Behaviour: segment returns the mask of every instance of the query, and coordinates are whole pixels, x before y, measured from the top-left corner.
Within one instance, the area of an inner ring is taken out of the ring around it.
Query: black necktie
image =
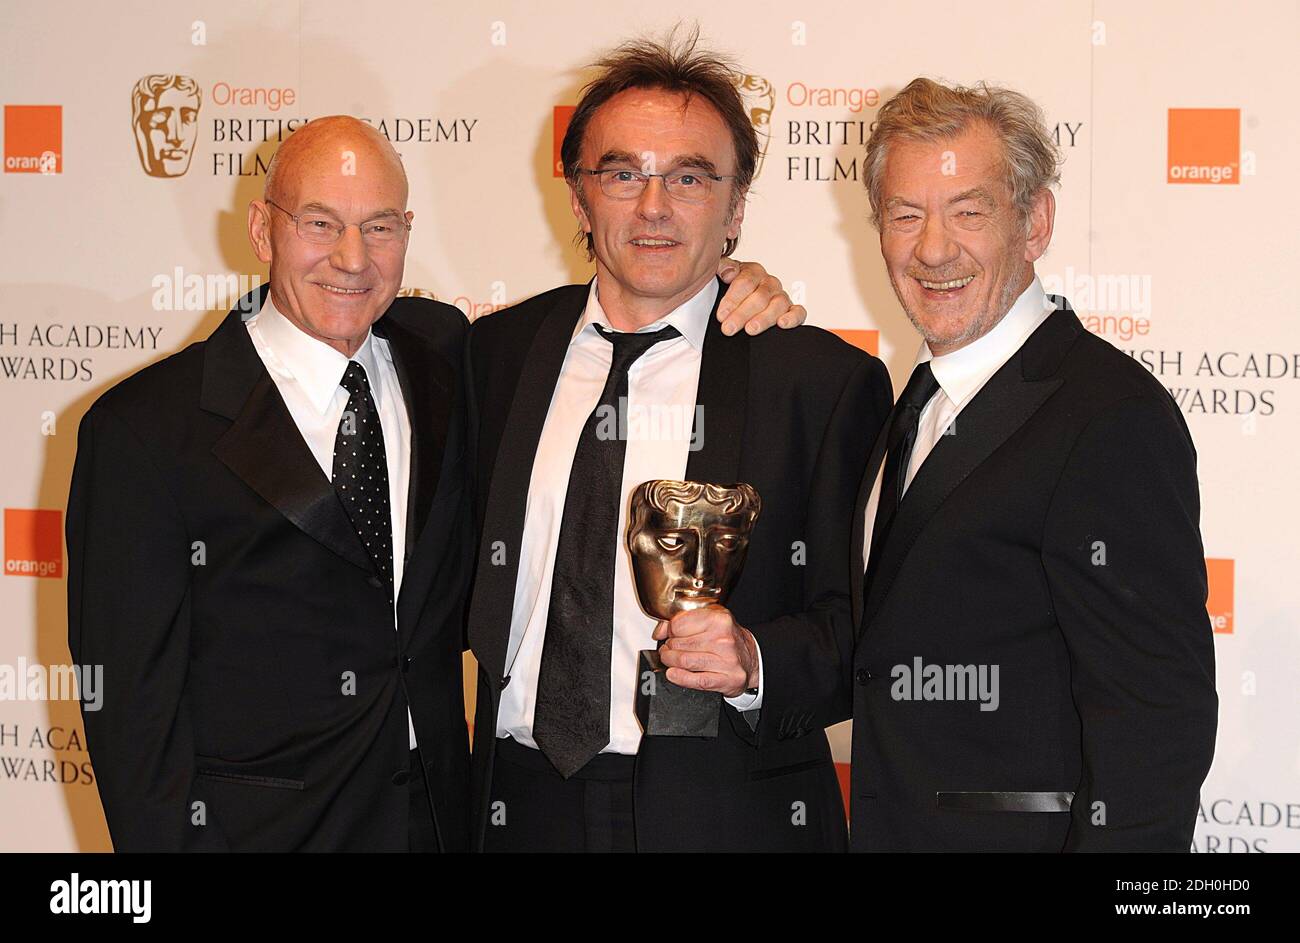
[[[334,451],[332,483],[353,525],[374,562],[378,573],[387,589],[390,607],[394,600],[392,524],[385,448],[379,415],[370,391],[368,378],[360,362],[350,361],[340,384],[350,395],[337,432]]]
[[[559,535],[538,682],[533,724],[534,741],[565,779],[583,767],[610,742],[609,723],[615,565],[626,441],[617,425],[620,401],[628,396],[628,372],[631,365],[654,344],[680,335],[672,326],[648,333],[599,333],[613,345],[612,361],[600,400],[585,423],[574,454]]]
[[[917,434],[920,415],[926,404],[940,386],[933,375],[930,362],[926,361],[916,367],[893,410],[878,504],[873,527],[870,550],[864,581],[864,603],[869,598],[871,585],[883,552],[884,543],[892,524],[903,495],[906,476]]]

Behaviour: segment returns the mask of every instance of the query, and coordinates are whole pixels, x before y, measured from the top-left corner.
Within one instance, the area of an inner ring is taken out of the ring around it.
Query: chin
[[[686,283],[678,272],[638,267],[626,271],[626,279],[619,279],[636,293],[650,296],[674,294],[686,287]]]
[[[365,332],[374,319],[367,316],[353,316],[341,317],[327,313],[316,319],[316,323],[320,326],[322,335],[337,339],[344,339],[354,337]]]

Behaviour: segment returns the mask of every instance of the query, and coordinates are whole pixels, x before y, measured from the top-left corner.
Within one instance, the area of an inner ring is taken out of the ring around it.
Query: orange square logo
[[[879,330],[837,329],[831,329],[833,333],[850,344],[874,356],[879,356]]]
[[[1208,584],[1207,610],[1213,631],[1217,634],[1234,634],[1234,559],[1214,559],[1206,558]]]
[[[1172,109],[1168,109],[1168,141],[1167,182],[1194,184],[1240,184],[1240,109]]]
[[[49,174],[62,172],[62,105],[4,105],[4,172],[9,173],[36,173]]]
[[[561,149],[564,137],[573,114],[577,110],[575,106],[560,105],[553,108],[553,177],[564,177],[563,165],[561,157]]]
[[[4,571],[6,575],[30,576],[48,578],[61,578],[63,573],[62,510],[5,508],[4,513]]]

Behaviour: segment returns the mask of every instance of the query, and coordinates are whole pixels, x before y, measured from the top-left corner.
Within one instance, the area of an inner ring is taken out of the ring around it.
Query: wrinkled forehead
[[[701,95],[692,95],[656,88],[633,88],[618,93],[594,110],[583,140],[584,159],[591,162],[620,159],[639,165],[651,154],[657,167],[691,163],[705,163],[723,171],[734,158],[734,145],[725,121],[714,105]]]
[[[993,131],[980,121],[952,135],[936,138],[919,138],[901,137],[891,143],[886,155],[881,183],[883,196],[887,199],[918,187],[957,192],[972,188],[995,189],[1004,184],[1006,177],[1005,157],[1001,142]]]

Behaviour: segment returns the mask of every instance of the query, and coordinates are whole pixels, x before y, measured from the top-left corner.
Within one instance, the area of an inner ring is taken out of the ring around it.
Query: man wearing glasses
[[[474,322],[467,359],[477,455],[478,556],[468,635],[480,667],[475,728],[473,843],[487,851],[834,851],[846,846],[844,811],[823,727],[849,716],[848,683],[809,672],[808,639],[835,639],[846,680],[852,657],[849,570],[843,565],[856,490],[872,440],[893,399],[882,363],[815,327],[772,334],[724,336],[712,314],[719,299],[716,266],[738,240],[759,147],[730,65],[696,49],[693,38],[681,44],[628,43],[603,60],[572,115],[561,153],[574,211],[598,273],[592,283],[563,287]],[[650,478],[754,485],[763,500],[740,581],[729,601],[657,621],[639,605],[624,535],[631,491]],[[643,736],[635,711],[639,653],[660,641],[668,682],[719,694],[716,737]]]
[[[118,850],[460,850],[467,846],[468,753],[462,693],[463,601],[471,557],[462,363],[467,323],[458,309],[421,299],[397,298],[413,214],[407,210],[407,180],[398,156],[380,134],[354,118],[313,120],[283,143],[268,169],[264,198],[249,205],[248,232],[258,257],[269,266],[269,286],[241,301],[212,336],[120,383],[97,401],[82,422],[68,511],[70,649],[78,663],[104,665],[104,707],[84,713],[88,742],[113,843]]]

